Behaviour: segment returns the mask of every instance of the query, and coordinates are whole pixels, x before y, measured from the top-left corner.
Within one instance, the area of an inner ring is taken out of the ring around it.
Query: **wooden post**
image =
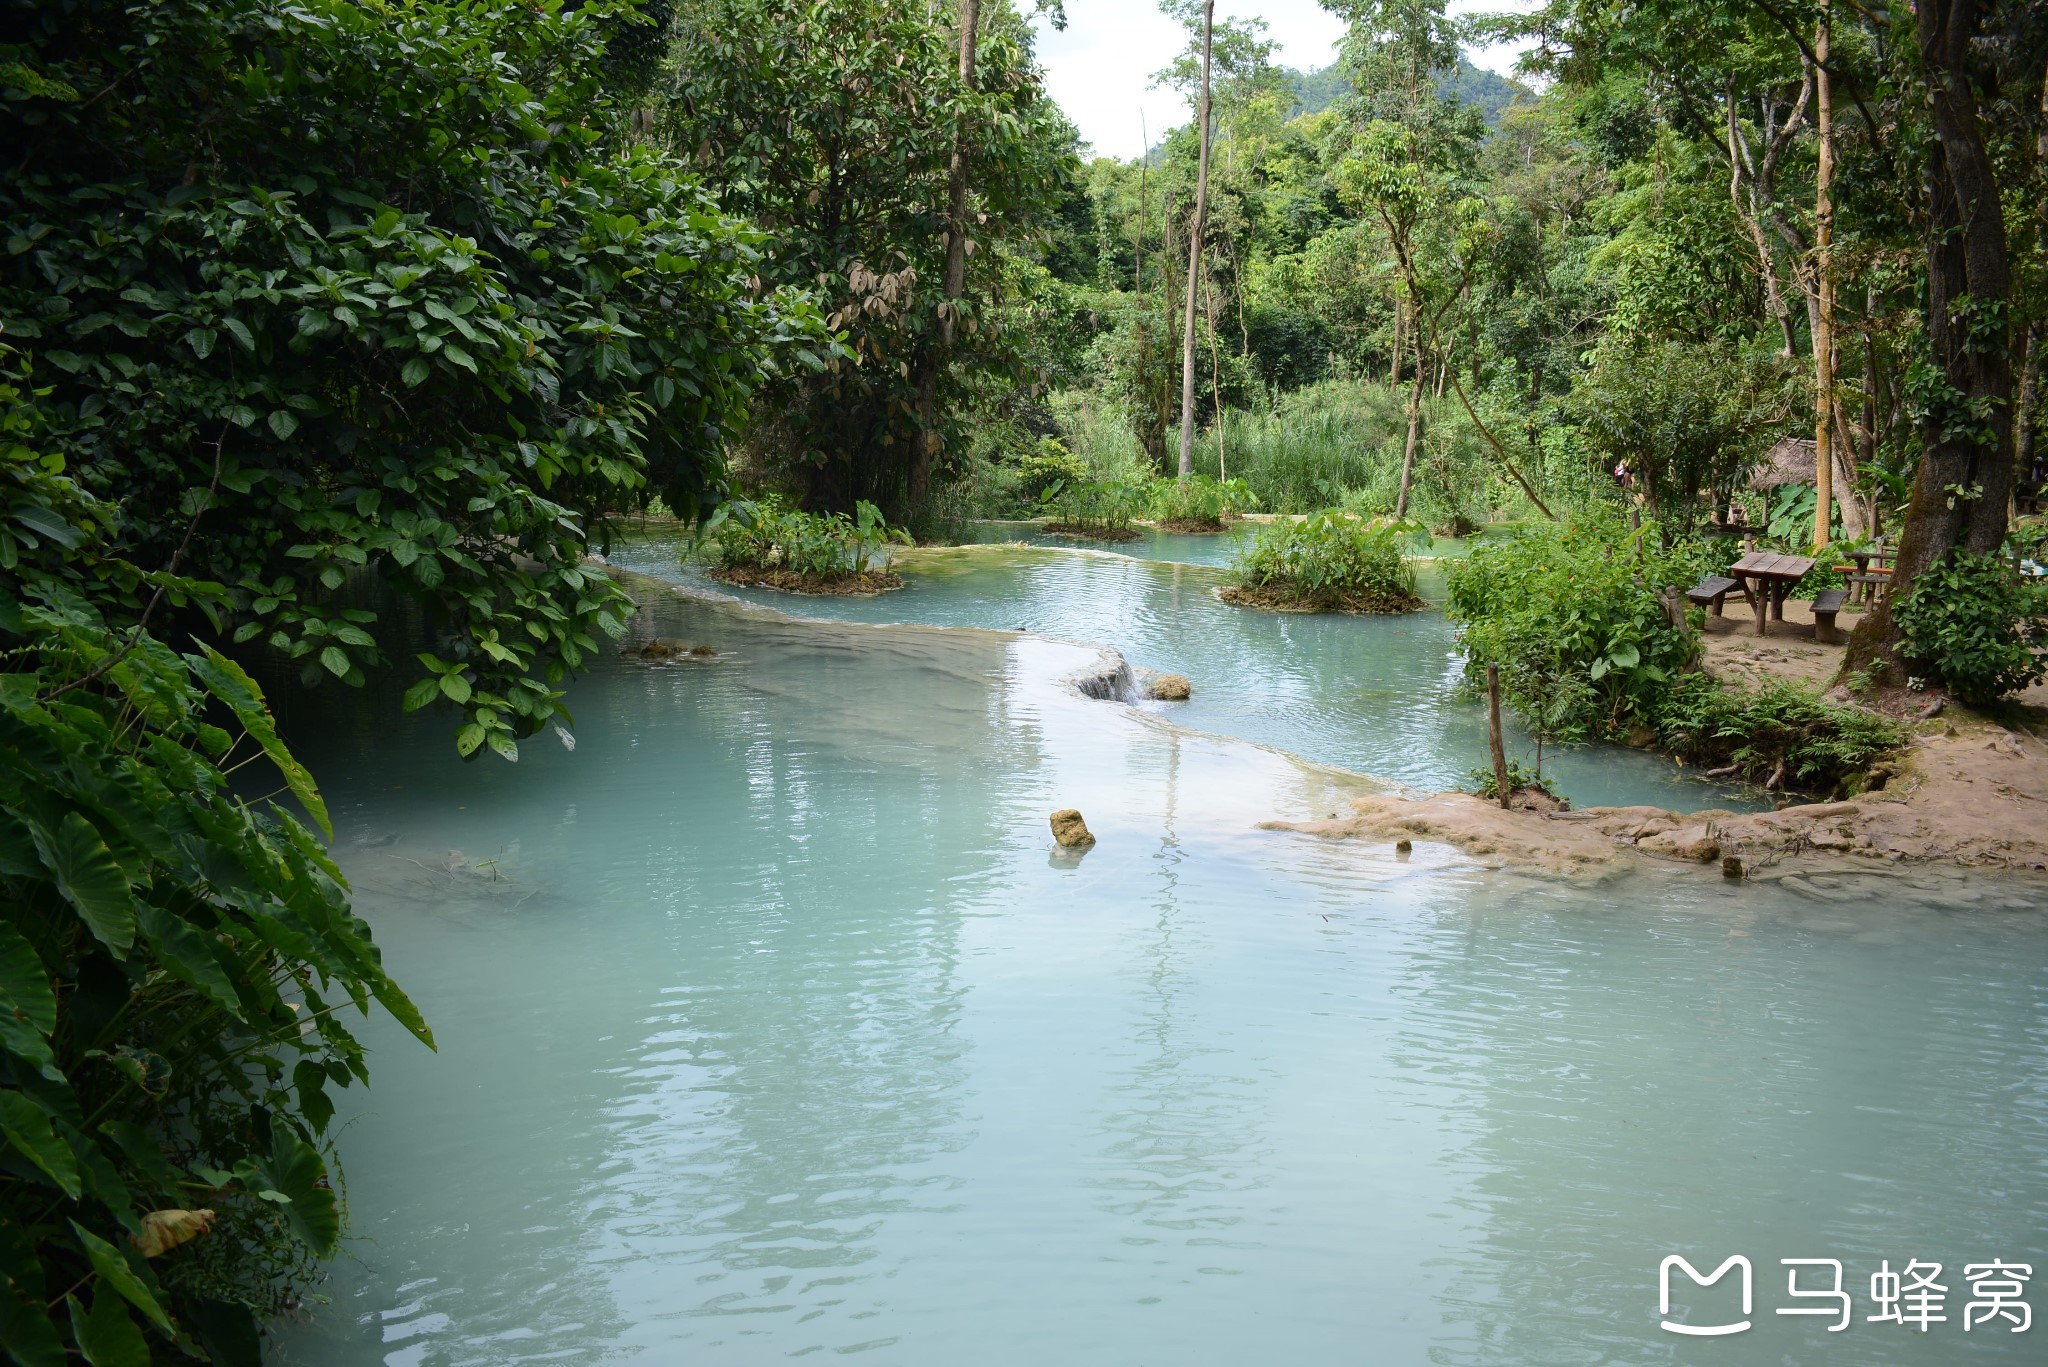
[[[1498,665],[1490,662],[1487,666],[1487,682],[1489,737],[1492,763],[1500,804],[1504,810],[1510,808],[1511,793],[1502,735],[1501,710],[1501,695]]]

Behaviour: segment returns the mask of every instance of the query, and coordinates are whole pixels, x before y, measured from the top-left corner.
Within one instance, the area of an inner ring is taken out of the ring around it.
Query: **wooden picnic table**
[[[1757,550],[1745,555],[1730,567],[1729,575],[1737,580],[1756,615],[1758,635],[1767,635],[1768,619],[1783,620],[1783,605],[1792,588],[1811,571],[1815,563],[1813,558]]]

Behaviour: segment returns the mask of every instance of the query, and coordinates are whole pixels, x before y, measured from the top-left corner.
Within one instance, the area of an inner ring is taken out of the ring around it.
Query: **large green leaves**
[[[0,1091],[0,1130],[10,1145],[38,1169],[67,1196],[75,1198],[80,1194],[80,1177],[77,1158],[65,1140],[55,1132],[50,1116],[29,1097],[15,1091]]]
[[[274,1197],[281,1197],[291,1231],[318,1254],[332,1253],[340,1234],[339,1212],[333,1191],[326,1185],[326,1167],[318,1151],[281,1119],[273,1121],[270,1150],[253,1162],[252,1180]]]
[[[74,1220],[70,1229],[85,1251],[91,1266],[101,1279],[104,1288],[110,1289],[141,1313],[168,1338],[175,1334],[168,1316],[154,1293],[128,1261],[121,1251],[80,1226]]]
[[[328,813],[310,773],[293,757],[277,734],[275,723],[259,686],[241,667],[209,646],[202,656],[186,656],[189,665],[215,698],[229,707],[248,734],[278,769],[291,793],[326,834],[332,834]]]
[[[48,973],[32,946],[11,926],[0,921],[0,1045],[31,1062],[50,1080],[62,1082],[47,1037],[56,1026],[57,1008]]]
[[[51,873],[58,891],[70,902],[95,936],[117,953],[125,953],[135,939],[135,913],[127,876],[94,826],[77,812],[70,812],[51,829],[31,822],[29,829],[38,853]]]

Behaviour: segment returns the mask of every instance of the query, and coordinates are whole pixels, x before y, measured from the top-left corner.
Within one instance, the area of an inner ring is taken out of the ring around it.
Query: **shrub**
[[[1553,780],[1541,776],[1540,768],[1524,768],[1517,759],[1509,758],[1506,762],[1507,777],[1510,796],[1525,791],[1536,791],[1563,804],[1567,801],[1558,793]],[[1496,775],[1491,765],[1472,768],[1467,777],[1470,792],[1485,799],[1497,801],[1501,795]]]
[[[1208,475],[1196,473],[1182,479],[1160,480],[1152,489],[1151,514],[1160,523],[1221,525],[1225,518],[1250,510],[1257,503],[1245,481],[1234,479],[1220,483]]]
[[[1412,524],[1380,520],[1366,521],[1331,509],[1302,519],[1271,523],[1244,550],[1233,567],[1234,591],[1226,594],[1233,600],[1260,606],[1281,606],[1318,611],[1404,612],[1419,606],[1414,570],[1402,554],[1402,539],[1415,530]]]
[[[1907,653],[1938,675],[1957,699],[1985,705],[2024,689],[2048,675],[2048,586],[2022,577],[2015,565],[2001,558],[1957,552],[1920,574],[1895,609],[1895,620],[1907,639]]]
[[[1695,672],[1673,679],[1662,700],[1657,721],[1658,739],[1670,751],[1703,764],[1735,765],[1745,777],[1762,780],[1768,789],[1791,787],[1826,793],[1859,790],[1870,768],[1904,743],[1904,735],[1897,725],[1863,708],[1830,702],[1814,691],[1782,682],[1751,693],[1724,687]]]
[[[818,515],[794,508],[771,496],[715,521],[717,539],[715,556],[725,570],[786,570],[805,580],[831,581],[857,576],[871,569],[874,559],[891,543],[911,544],[906,532],[889,527],[877,508],[864,500],[857,504],[854,520],[843,514]]]
[[[1448,613],[1460,628],[1468,684],[1482,680],[1487,662],[1500,665],[1504,700],[1541,739],[1571,741],[1620,733],[1655,720],[1662,693],[1676,674],[1694,662],[1699,648],[1695,632],[1672,624],[1658,591],[1668,585],[1693,582],[1706,553],[1695,545],[1662,551],[1655,523],[1633,531],[1612,514],[1593,511],[1568,524],[1540,524],[1482,544],[1448,570]]]
[[[327,848],[328,816],[310,776],[284,746],[260,688],[241,667],[209,646],[182,655],[146,628],[158,604],[220,622],[231,603],[225,587],[140,566],[109,548],[119,509],[90,495],[41,444],[37,394],[0,369],[0,764],[0,1127],[6,1138],[0,1205],[8,1256],[0,1286],[0,1336],[14,1361],[27,1363],[191,1361],[256,1362],[258,1320],[287,1308],[340,1238],[343,1215],[325,1153],[336,1091],[368,1078],[367,1057],[343,1011],[378,1002],[424,1043],[433,1039],[419,1013],[389,976]],[[293,806],[246,796],[274,784]]]
[[[1113,537],[1132,536],[1131,524],[1146,507],[1147,495],[1142,488],[1118,482],[1094,479],[1060,481],[1049,487],[1041,498],[1041,504],[1053,514],[1052,527],[1057,530]]]

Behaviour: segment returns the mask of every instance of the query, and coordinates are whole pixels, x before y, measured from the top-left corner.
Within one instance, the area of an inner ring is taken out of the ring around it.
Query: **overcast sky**
[[[1049,90],[1098,154],[1133,159],[1165,130],[1190,118],[1185,102],[1171,90],[1151,88],[1152,74],[1169,64],[1185,39],[1178,25],[1160,13],[1154,0],[1067,0],[1068,28],[1060,33],[1042,22],[1038,53],[1047,70]],[[1307,71],[1331,64],[1344,25],[1315,0],[1218,0],[1217,17],[1265,18],[1279,64]],[[1508,73],[1517,53],[1500,49],[1470,54],[1477,64]],[[1468,0],[1451,5],[1453,13],[1520,8],[1515,0]]]

